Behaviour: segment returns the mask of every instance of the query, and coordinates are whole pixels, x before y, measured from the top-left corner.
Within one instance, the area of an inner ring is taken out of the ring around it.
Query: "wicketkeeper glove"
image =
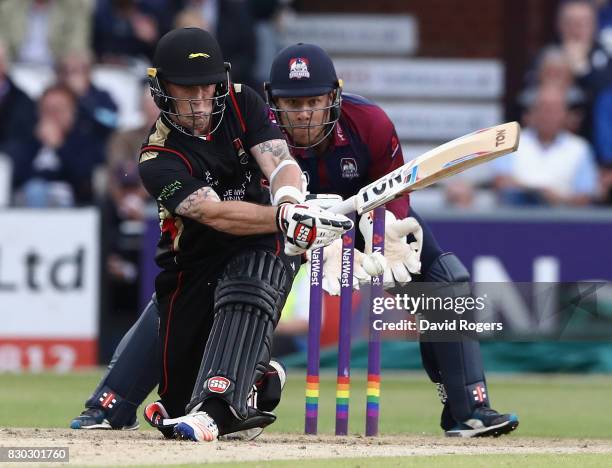
[[[277,210],[276,219],[279,230],[285,234],[286,240],[284,250],[286,254],[291,256],[298,255],[315,248],[323,247],[330,244],[341,237],[343,233],[353,228],[353,222],[343,215],[331,213],[316,206],[311,206],[286,203],[282,203]]]
[[[340,294],[341,290],[342,256],[342,239],[337,239],[329,245],[323,250],[323,263],[322,272],[323,274],[322,287],[328,294],[336,296]],[[353,288],[359,290],[359,282],[370,281],[370,276],[364,269],[362,265],[364,254],[358,250],[354,248],[353,281]],[[310,261],[310,252],[306,252],[307,260]]]
[[[323,275],[322,288],[331,295],[339,295],[341,291],[340,287],[341,281],[342,240],[338,239],[326,247],[323,254]],[[371,276],[381,274],[386,264],[383,256],[379,253],[374,253],[367,256],[357,249],[354,249],[353,284],[353,289],[359,289],[359,282],[369,281]],[[343,199],[340,195],[332,194],[308,194],[304,203],[310,206],[317,206],[324,209],[328,209],[343,201]],[[310,262],[310,252],[306,252],[306,258]]]
[[[404,284],[412,280],[410,273],[420,273],[421,266],[420,257],[422,249],[423,237],[422,229],[415,218],[409,217],[398,221],[392,212],[386,211],[385,226],[385,241],[384,256],[387,262],[383,277],[383,283],[386,288],[392,287],[396,284]],[[359,227],[365,241],[365,253],[369,254],[371,250],[373,226],[371,212],[362,216],[359,223]],[[417,241],[408,243],[406,237],[410,233]]]

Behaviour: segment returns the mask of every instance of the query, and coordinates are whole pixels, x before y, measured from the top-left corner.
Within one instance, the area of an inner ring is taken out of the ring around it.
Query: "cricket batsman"
[[[156,260],[162,270],[156,279],[155,287],[159,309],[160,377],[156,417],[181,418],[172,427],[175,437],[197,441],[212,441],[258,415],[258,411],[247,404],[253,385],[264,376],[270,361],[271,338],[290,288],[300,255],[311,248],[326,245],[340,237],[353,224],[348,218],[301,204],[304,200],[300,168],[291,156],[280,130],[269,122],[264,101],[250,87],[233,84],[216,40],[206,31],[195,27],[172,30],[159,40],[148,74],[153,97],[161,112],[141,150],[139,169],[144,186],[158,204],[161,233]],[[270,188],[262,184],[263,179],[269,180]]]

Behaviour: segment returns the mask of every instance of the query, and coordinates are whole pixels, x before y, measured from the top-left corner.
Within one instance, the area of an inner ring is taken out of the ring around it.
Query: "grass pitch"
[[[329,456],[314,461],[308,442],[299,438],[304,426],[304,370],[291,371],[282,402],[277,411],[278,421],[268,429],[282,443],[285,434],[291,435],[294,446],[305,450],[299,466],[410,466],[458,467],[511,466],[519,465],[551,467],[580,466],[612,466],[612,447],[605,439],[612,439],[612,427],[609,416],[612,412],[612,401],[609,397],[612,386],[612,376],[546,375],[507,376],[495,375],[489,377],[489,390],[493,406],[500,411],[518,413],[521,425],[512,435],[502,438],[511,450],[507,453],[493,452],[479,442],[469,443],[455,449],[444,442],[438,424],[441,407],[434,387],[423,374],[383,373],[381,385],[381,413],[380,430],[382,436],[403,435],[408,443],[432,445],[434,454],[439,443],[441,455],[419,455],[406,457],[388,456],[373,458],[344,455],[342,444],[333,446],[335,375],[325,373],[321,379],[319,433],[332,443]],[[0,429],[0,445],[7,445],[9,438],[2,442],[3,434],[21,441],[21,435],[11,435],[11,428],[67,428],[71,419],[81,411],[83,403],[97,384],[102,370],[67,374],[0,374]],[[139,444],[147,444],[145,452],[177,450],[186,455],[198,445],[159,440],[152,429],[143,424],[141,438],[129,433],[100,435],[100,440],[115,437],[108,443],[117,444],[117,440],[134,438],[134,450],[143,449]],[[351,388],[350,413],[350,433],[363,435],[365,420],[365,375],[354,373]],[[270,452],[270,460],[249,462],[249,466],[295,466],[297,461],[275,460],[273,446],[265,442],[260,445],[254,445],[248,450]],[[89,444],[80,431],[59,431],[57,442]],[[581,443],[579,439],[603,439],[604,448],[589,452],[592,442]],[[364,453],[391,442],[384,439],[364,447]],[[182,463],[180,458],[171,460],[172,466],[193,466],[188,456]],[[578,449],[568,452],[556,452],[567,443]],[[243,462],[227,464],[223,466],[245,466]],[[365,438],[354,443],[365,445]],[[515,453],[525,447],[527,453]],[[77,459],[69,466],[79,466]],[[107,464],[102,456],[98,463]],[[148,401],[156,399],[153,393]],[[228,446],[225,450],[235,450]]]
[[[520,425],[516,432],[521,437],[612,438],[612,400],[609,395],[612,388],[612,376],[552,375],[500,376],[489,376],[489,390],[493,408],[501,412],[515,412],[519,415]],[[0,374],[0,427],[30,427],[67,428],[71,418],[79,414],[86,400],[102,374],[101,370],[67,374]],[[438,424],[441,408],[434,386],[421,374],[383,373],[381,384],[381,402],[380,433],[387,434],[441,435]],[[288,381],[277,414],[277,422],[268,429],[272,432],[289,433],[302,433],[304,428],[304,370],[288,371]],[[319,430],[320,434],[332,434],[334,429],[335,387],[335,375],[323,373],[321,380]],[[350,433],[363,433],[365,429],[365,375],[355,373],[352,378],[350,408]],[[148,401],[154,400],[155,394],[151,394]]]

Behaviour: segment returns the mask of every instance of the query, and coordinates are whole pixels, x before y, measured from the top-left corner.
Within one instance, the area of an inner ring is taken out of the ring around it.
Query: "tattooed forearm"
[[[301,188],[301,171],[298,165],[290,154],[286,141],[281,139],[276,139],[263,142],[250,148],[251,152],[255,158],[265,177],[270,181],[274,193],[276,187],[286,185],[290,185]],[[274,183],[271,179],[278,167],[278,174]]]
[[[277,140],[272,140],[266,141],[260,144],[255,146],[256,152],[260,154],[261,157],[268,157],[270,156],[278,162],[278,163],[284,160],[288,160],[293,159],[290,153],[287,145],[284,140],[279,139]]]
[[[202,187],[191,194],[179,204],[176,210],[177,214],[195,219],[200,219],[204,214],[204,210],[201,202],[220,202],[220,199],[216,192],[210,187]]]
[[[298,202],[302,201],[302,196],[294,196],[295,192],[299,195],[302,191],[302,172],[298,164],[290,154],[286,141],[277,139],[264,142],[252,147],[251,152],[255,158],[263,174],[269,180],[272,199],[275,204],[285,200],[293,202]],[[277,193],[281,187],[285,187],[294,188],[291,194],[287,193],[287,188],[281,193],[281,198],[278,198]]]
[[[175,213],[210,227],[218,231],[225,232],[236,235],[246,235],[272,233],[277,231],[276,220],[276,207],[258,205],[241,201],[221,201],[213,189],[209,187],[204,187],[194,192],[182,201],[176,209]]]

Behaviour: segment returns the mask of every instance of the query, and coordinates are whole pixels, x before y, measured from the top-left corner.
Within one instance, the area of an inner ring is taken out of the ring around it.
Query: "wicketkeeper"
[[[315,193],[337,193],[345,199],[356,194],[358,190],[404,164],[401,146],[393,124],[383,110],[372,102],[360,96],[343,93],[332,61],[325,51],[316,45],[299,43],[285,48],[275,57],[266,89],[269,103],[276,121],[286,135],[292,154],[307,176],[309,191]],[[519,424],[516,414],[501,414],[491,408],[478,341],[465,340],[450,342],[420,342],[423,365],[430,378],[436,385],[443,404],[441,426],[447,436],[466,437],[500,435],[514,430]],[[385,260],[384,283],[387,290],[413,281],[468,285],[469,272],[454,254],[441,249],[431,231],[410,206],[408,195],[386,204],[385,243]],[[341,241],[336,241],[324,250],[323,276],[328,278],[322,285],[332,294],[339,294]],[[372,237],[372,223],[369,215],[363,215],[359,223],[363,239],[355,244],[369,251]],[[460,288],[449,287],[447,294],[470,294]],[[363,257],[356,251],[356,262]]]

